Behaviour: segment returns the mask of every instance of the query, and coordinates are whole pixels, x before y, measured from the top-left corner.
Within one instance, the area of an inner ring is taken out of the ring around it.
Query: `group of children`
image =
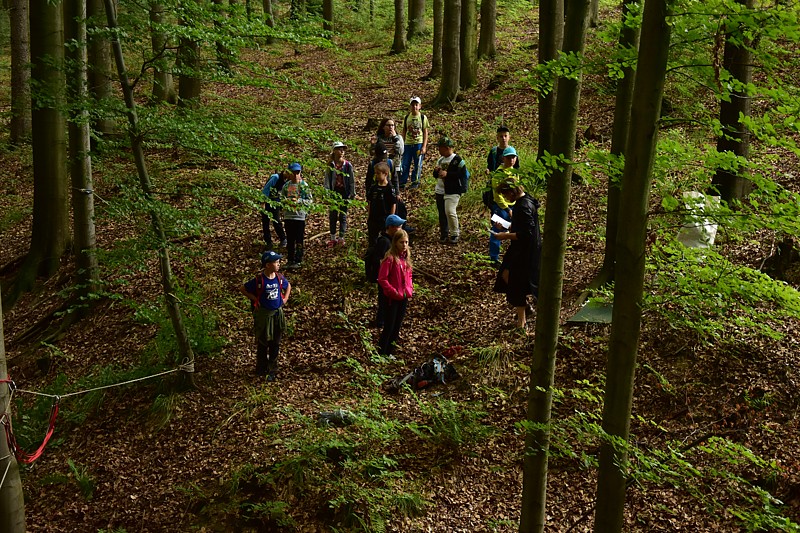
[[[384,118],[372,140],[373,157],[366,172],[367,227],[368,247],[375,249],[380,265],[378,269],[378,309],[375,324],[382,329],[378,347],[380,355],[391,356],[413,291],[411,254],[404,210],[398,213],[400,191],[406,188],[417,189],[420,184],[422,163],[427,153],[430,126],[427,117],[420,112],[421,100],[414,96],[409,103],[409,112],[403,120],[403,137],[397,134],[395,120]],[[279,272],[283,256],[273,251],[271,224],[287,254],[286,271],[302,266],[307,209],[312,200],[311,190],[303,178],[301,164],[293,162],[286,170],[270,176],[263,188],[264,202],[262,214],[263,237],[268,251],[262,255],[262,272],[239,288],[254,303],[253,310],[257,343],[256,373],[274,381],[281,334],[285,325],[282,309],[289,296],[291,285]],[[439,157],[434,166],[433,175],[436,180],[434,190],[438,215],[440,243],[456,244],[461,236],[457,210],[460,198],[468,190],[469,174],[466,163],[456,152],[453,140],[443,136],[437,143]],[[520,167],[516,152],[509,143],[510,135],[506,126],[497,129],[497,145],[490,150],[487,161],[487,171],[491,176],[492,199],[489,208],[493,217],[489,246],[489,256],[495,266],[499,266],[500,240],[497,233],[507,231],[507,226],[495,223],[496,217],[511,222],[513,206],[497,191],[509,179],[517,179],[513,169]],[[347,227],[348,202],[356,197],[353,163],[345,159],[345,144],[334,142],[324,176],[323,183],[330,205],[328,247],[344,244]]]

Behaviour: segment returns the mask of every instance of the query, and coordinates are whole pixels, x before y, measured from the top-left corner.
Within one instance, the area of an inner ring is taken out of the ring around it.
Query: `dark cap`
[[[271,263],[282,259],[282,255],[279,254],[273,251],[267,251],[262,254],[261,259],[262,267],[266,265],[267,263]]]
[[[437,143],[437,146],[444,146],[453,147],[454,145],[453,141],[450,138],[445,136],[440,138]]]

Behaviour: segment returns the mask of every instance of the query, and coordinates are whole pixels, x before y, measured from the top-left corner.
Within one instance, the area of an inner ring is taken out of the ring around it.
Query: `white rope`
[[[4,473],[2,479],[0,479],[0,489],[1,491],[8,472],[12,463],[13,462],[9,459],[7,462],[6,468]],[[0,459],[0,460],[5,459],[11,458],[11,454],[10,454]]]

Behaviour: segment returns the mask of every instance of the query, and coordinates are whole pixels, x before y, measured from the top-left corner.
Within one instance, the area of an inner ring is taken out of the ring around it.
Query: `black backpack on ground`
[[[460,377],[453,364],[448,361],[443,355],[437,355],[431,360],[416,368],[411,372],[388,381],[385,385],[386,390],[390,392],[399,392],[405,383],[413,390],[419,390],[424,389],[436,384],[445,384],[455,380]]]

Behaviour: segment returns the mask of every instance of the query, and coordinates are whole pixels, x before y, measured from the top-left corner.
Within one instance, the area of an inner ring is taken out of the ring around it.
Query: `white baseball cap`
[[[332,150],[334,150],[338,148],[345,148],[346,146],[345,144],[340,141],[335,141],[332,146]]]
[[[417,96],[415,96],[410,99],[409,104],[416,102],[417,103],[421,105],[421,99]]]

